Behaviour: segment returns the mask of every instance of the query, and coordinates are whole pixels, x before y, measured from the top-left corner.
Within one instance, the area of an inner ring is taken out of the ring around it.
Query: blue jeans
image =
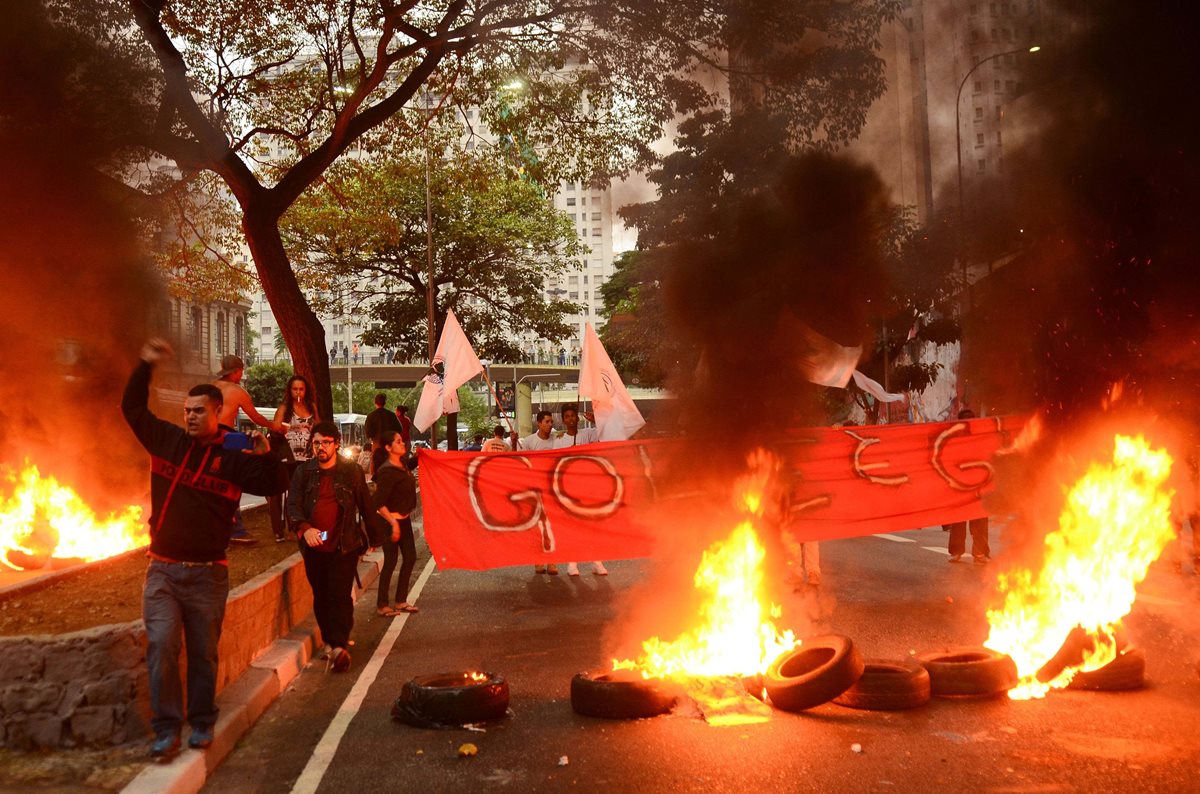
[[[215,698],[218,663],[218,647],[229,588],[229,571],[226,565],[192,566],[151,560],[146,575],[143,591],[143,617],[148,639],[147,656],[153,729],[156,735],[180,732],[183,716],[182,692],[179,667],[181,640],[186,640],[187,662],[187,718],[193,729],[211,729],[217,718]]]

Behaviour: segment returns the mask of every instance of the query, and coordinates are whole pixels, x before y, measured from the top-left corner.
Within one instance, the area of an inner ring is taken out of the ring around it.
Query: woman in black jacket
[[[382,448],[387,450],[387,459],[374,473],[373,478],[376,485],[373,506],[390,528],[390,533],[383,533],[384,561],[378,586],[377,613],[384,616],[395,616],[402,613],[414,613],[420,610],[407,602],[409,584],[416,560],[415,541],[410,515],[416,506],[416,482],[405,465],[406,446],[401,435],[394,431],[385,431],[381,436]],[[394,607],[388,604],[391,575],[396,566],[398,553],[402,558],[396,589]]]

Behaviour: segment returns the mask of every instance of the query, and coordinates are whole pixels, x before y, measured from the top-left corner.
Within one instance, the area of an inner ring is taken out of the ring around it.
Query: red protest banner
[[[494,454],[420,451],[421,493],[426,537],[439,567],[480,570],[513,565],[600,559],[628,559],[650,555],[657,528],[646,520],[649,507],[671,496],[659,492],[655,466],[679,446],[669,441],[634,441],[595,444],[558,450]],[[940,423],[798,430],[771,449],[782,458],[787,475],[788,530],[799,540],[822,540],[905,530],[983,516],[980,498],[994,486],[993,455],[1008,447],[1022,423],[1014,418],[989,418]]]

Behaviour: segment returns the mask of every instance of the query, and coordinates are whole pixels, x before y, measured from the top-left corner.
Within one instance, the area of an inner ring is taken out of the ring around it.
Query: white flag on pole
[[[451,309],[447,317],[434,357],[434,365],[442,364],[443,375],[430,374],[425,377],[422,392],[413,421],[414,427],[423,432],[435,423],[443,414],[456,412],[460,409],[456,389],[483,371],[483,367]]]
[[[882,385],[855,369],[852,374],[853,379],[856,385],[862,390],[873,396],[879,401],[887,403],[898,401],[903,399],[905,395],[894,393],[889,393],[885,391]]]
[[[628,392],[591,324],[587,323],[581,357],[579,388],[580,397],[591,398],[596,419],[599,441],[627,440],[646,423]]]
[[[828,387],[845,388],[849,381],[862,354],[862,346],[846,347],[823,335],[801,321],[798,325],[803,353],[799,357],[799,365],[805,377],[809,382]]]

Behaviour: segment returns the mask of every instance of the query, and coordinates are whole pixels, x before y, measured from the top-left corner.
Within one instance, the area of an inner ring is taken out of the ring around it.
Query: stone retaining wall
[[[142,620],[57,635],[0,637],[0,746],[18,749],[69,747],[87,744],[118,744],[149,735],[149,692],[145,656],[146,638]],[[237,679],[257,655],[311,614],[311,593],[298,552],[230,593],[219,651],[218,691]]]

